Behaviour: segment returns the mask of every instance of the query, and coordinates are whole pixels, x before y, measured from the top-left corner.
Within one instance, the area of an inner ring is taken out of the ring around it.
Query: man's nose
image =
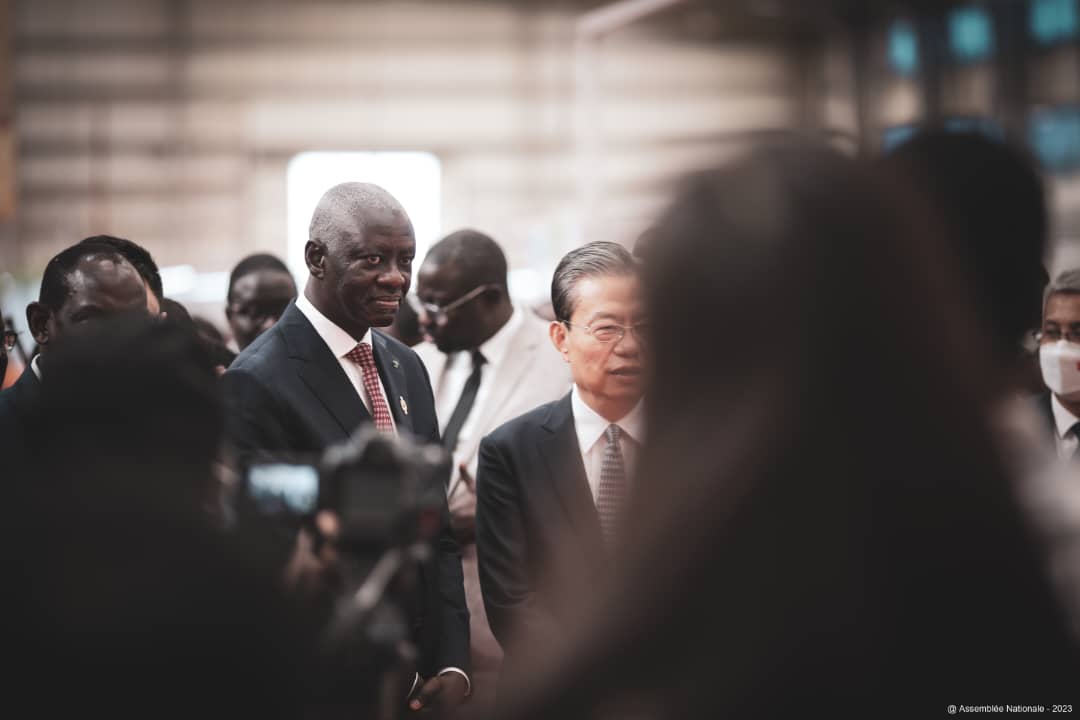
[[[640,352],[642,346],[632,330],[628,328],[622,337],[617,340],[614,345],[614,352],[620,356],[629,357],[636,357]]]
[[[378,283],[384,287],[403,288],[406,284],[408,280],[408,276],[399,267],[395,266],[378,276]]]

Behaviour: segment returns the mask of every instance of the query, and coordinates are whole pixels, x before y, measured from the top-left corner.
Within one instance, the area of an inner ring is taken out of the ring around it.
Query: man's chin
[[[370,327],[382,328],[391,325],[394,321],[396,317],[396,312],[386,311],[378,311],[367,313],[362,322]]]

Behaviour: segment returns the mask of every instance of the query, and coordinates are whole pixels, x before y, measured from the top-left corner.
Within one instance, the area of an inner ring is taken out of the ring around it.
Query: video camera
[[[249,465],[239,487],[237,510],[239,524],[272,526],[280,536],[294,536],[303,528],[314,530],[318,513],[332,512],[338,529],[332,540],[340,591],[323,626],[318,646],[324,662],[354,687],[363,678],[381,678],[379,686],[356,691],[403,698],[410,688],[396,689],[406,675],[395,671],[415,667],[416,651],[411,618],[416,617],[423,599],[421,568],[435,560],[435,547],[445,519],[445,481],[450,471],[450,458],[439,445],[420,446],[407,439],[385,435],[367,424],[347,442],[328,448],[319,458],[297,458]]]

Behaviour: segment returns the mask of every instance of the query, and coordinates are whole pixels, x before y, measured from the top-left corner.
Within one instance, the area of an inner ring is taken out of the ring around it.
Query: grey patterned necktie
[[[616,533],[618,516],[623,504],[626,482],[624,465],[620,442],[622,431],[617,425],[611,424],[605,431],[607,443],[603,456],[597,500],[597,507],[603,536],[606,545],[611,546]]]

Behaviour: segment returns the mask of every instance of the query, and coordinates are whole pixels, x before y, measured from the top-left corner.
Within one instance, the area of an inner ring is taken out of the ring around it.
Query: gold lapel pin
[[[408,416],[408,406],[404,397],[399,396],[399,400],[401,408],[404,414]]]
[[[400,363],[397,359],[393,359],[392,362],[394,368],[398,368],[400,367]]]

